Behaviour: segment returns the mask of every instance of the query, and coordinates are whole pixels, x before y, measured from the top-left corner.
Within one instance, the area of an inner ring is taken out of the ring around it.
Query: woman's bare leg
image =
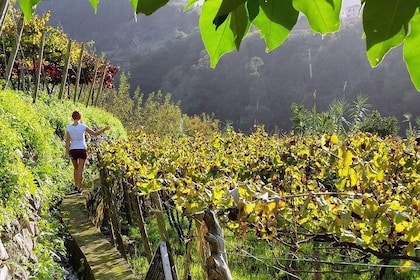
[[[76,179],[76,186],[80,191],[82,186],[83,180],[83,175],[85,163],[85,159],[78,159],[77,164]]]
[[[76,189],[78,186],[78,163],[77,159],[73,159],[71,160],[74,168],[74,175],[73,173],[74,182]]]

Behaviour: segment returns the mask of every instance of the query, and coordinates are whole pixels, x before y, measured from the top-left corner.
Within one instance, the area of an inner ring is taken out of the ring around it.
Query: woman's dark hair
[[[81,113],[77,111],[74,111],[72,114],[73,121],[74,120],[80,120],[81,118]]]

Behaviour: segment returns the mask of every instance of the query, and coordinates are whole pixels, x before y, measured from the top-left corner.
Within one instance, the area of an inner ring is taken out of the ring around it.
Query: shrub
[[[364,132],[368,132],[379,135],[379,136],[384,137],[390,135],[396,135],[398,131],[398,121],[396,117],[385,117],[381,116],[380,112],[375,109],[372,113],[368,114],[362,122],[360,127],[360,131]]]

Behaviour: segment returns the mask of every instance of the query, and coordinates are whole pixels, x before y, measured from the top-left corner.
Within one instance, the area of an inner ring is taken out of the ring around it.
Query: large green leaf
[[[340,16],[341,6],[342,0],[293,0],[293,5],[295,9],[303,13],[307,18],[310,26],[315,32],[319,32],[323,34],[338,31],[340,27]]]
[[[249,0],[246,2],[248,13],[249,21],[251,21],[252,22],[259,13],[259,0]]]
[[[258,14],[252,22],[259,30],[262,38],[264,38],[268,49],[270,51],[276,48],[283,43],[296,23],[298,18],[299,12],[295,10],[292,4],[292,0],[285,0],[281,1],[273,0],[260,0],[260,10]]]
[[[396,47],[402,43],[408,32],[408,23],[413,16],[416,8],[418,7],[418,0],[370,0],[365,3],[363,11],[363,24],[366,37],[367,55],[371,66],[375,67],[382,61],[384,57],[392,48]]]
[[[27,21],[31,19],[35,9],[35,6],[42,0],[20,0],[19,3],[19,5],[21,9],[24,14],[25,20],[27,20]]]
[[[412,18],[410,22],[410,32],[406,39],[404,43],[403,52],[403,57],[407,66],[412,81],[418,91],[420,91],[420,57],[419,53],[420,39],[420,9],[417,9],[416,13]]]
[[[141,13],[146,15],[150,15],[165,5],[170,1],[168,0],[137,0],[137,7],[136,12],[137,14]]]
[[[217,13],[213,22],[216,26],[216,28],[220,25],[226,20],[229,13],[235,11],[239,6],[243,5],[246,1],[247,0],[222,0],[222,2]]]
[[[190,8],[197,2],[200,0],[188,0],[188,1],[184,8],[184,11],[186,11]]]
[[[222,0],[208,0],[203,3],[202,12],[200,16],[199,23],[200,30],[205,47],[210,57],[210,61],[211,67],[215,67],[221,56],[226,53],[230,52],[236,48],[235,39],[235,35],[234,31],[230,27],[230,20],[231,16],[229,15],[227,20],[222,23],[217,29],[213,23],[213,19],[214,19],[217,13],[222,2]]]
[[[247,11],[245,7],[245,4],[242,4],[233,11],[231,13],[230,27],[234,34],[235,42],[236,49],[239,50],[242,40],[247,34],[249,30],[250,24],[248,17]]]
[[[132,5],[133,11],[137,11],[138,1],[140,0],[129,0]]]
[[[95,14],[97,13],[97,8],[99,1],[100,0],[89,0],[90,3],[93,9]]]

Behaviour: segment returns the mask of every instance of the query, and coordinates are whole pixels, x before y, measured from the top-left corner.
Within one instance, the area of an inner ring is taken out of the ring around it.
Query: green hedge
[[[106,138],[111,141],[120,137],[126,137],[126,133],[120,121],[108,113],[93,107],[87,107],[67,101],[60,101],[45,97],[34,105],[30,96],[26,94],[12,91],[1,91],[0,98],[0,114],[2,121],[0,125],[0,179],[0,227],[16,217],[24,215],[27,207],[24,207],[25,199],[28,195],[40,195],[43,201],[50,202],[56,195],[64,195],[72,180],[71,167],[68,160],[64,159],[64,136],[65,126],[71,122],[71,112],[76,109],[83,113],[83,122],[94,129],[109,125],[113,128],[106,133]]]
[[[65,126],[72,122],[71,117],[72,110],[77,109],[83,113],[83,122],[94,129],[109,125],[113,128],[106,132],[105,138],[110,141],[117,138],[126,137],[126,132],[120,121],[108,113],[101,110],[66,101],[61,101],[45,96],[33,104],[32,99],[28,94],[5,90],[1,90],[0,96],[0,237],[12,221],[18,219],[27,219],[30,215],[31,208],[29,204],[29,198],[33,197],[40,198],[42,203],[39,224],[41,231],[49,234],[41,234],[35,251],[39,260],[37,264],[22,263],[21,266],[25,267],[35,275],[35,279],[42,279],[41,275],[36,275],[43,271],[52,271],[54,264],[51,252],[57,249],[57,244],[63,244],[57,239],[58,229],[57,222],[51,213],[51,209],[59,203],[72,184],[72,167],[70,161],[64,157],[65,148],[64,137]]]

